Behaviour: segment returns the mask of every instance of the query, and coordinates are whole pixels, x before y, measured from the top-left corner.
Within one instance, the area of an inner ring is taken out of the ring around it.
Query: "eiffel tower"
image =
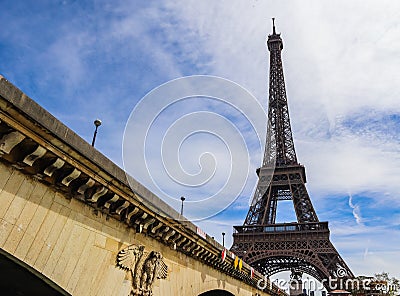
[[[354,278],[353,274],[330,241],[330,234],[328,222],[320,222],[312,204],[305,185],[306,181],[305,167],[298,163],[293,140],[290,122],[281,56],[283,44],[280,34],[276,34],[274,19],[273,20],[273,33],[268,36],[267,45],[270,52],[270,66],[268,124],[265,152],[261,168],[257,169],[259,179],[250,209],[242,226],[234,226],[233,243],[231,250],[249,264],[262,273],[269,276],[281,271],[291,271],[291,278],[301,279],[303,273],[309,274],[323,283],[329,291],[328,279],[335,281],[341,279]],[[297,220],[293,223],[276,223],[276,214],[278,201],[292,200]]]

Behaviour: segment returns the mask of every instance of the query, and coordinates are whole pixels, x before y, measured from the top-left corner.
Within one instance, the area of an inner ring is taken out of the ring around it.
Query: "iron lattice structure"
[[[354,278],[353,274],[330,241],[330,233],[327,222],[320,222],[312,204],[305,185],[306,181],[305,168],[297,160],[292,134],[285,85],[281,55],[283,44],[280,35],[276,33],[275,26],[273,23],[273,33],[268,36],[267,45],[270,52],[270,69],[268,123],[266,144],[262,167],[257,170],[259,179],[253,200],[243,225],[234,227],[232,251],[258,270],[268,276],[281,271],[290,270],[297,273],[304,272],[321,281],[325,279]],[[276,223],[276,217],[277,205],[279,200],[292,200],[297,219],[296,223]],[[325,286],[329,289],[325,281]]]

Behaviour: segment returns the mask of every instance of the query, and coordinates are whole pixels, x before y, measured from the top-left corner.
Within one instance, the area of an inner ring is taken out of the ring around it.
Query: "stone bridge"
[[[137,182],[127,179],[126,173],[1,76],[0,77],[0,295],[7,295],[161,295],[209,296],[216,295],[282,295],[286,295],[275,286],[264,283],[262,275],[252,270],[246,263],[239,261],[226,249],[227,256],[222,260],[223,247]]]

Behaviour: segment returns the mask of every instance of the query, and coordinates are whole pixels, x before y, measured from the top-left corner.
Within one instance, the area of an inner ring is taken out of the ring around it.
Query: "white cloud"
[[[352,201],[352,197],[350,193],[349,196],[349,205],[353,210],[353,215],[356,220],[357,224],[362,224],[362,219],[359,205],[354,205]]]
[[[307,6],[297,0],[289,5],[280,5],[273,1],[255,2],[251,6],[247,2],[237,1],[233,6],[221,1],[210,9],[210,3],[197,3],[192,5],[170,4],[169,7],[180,24],[167,32],[169,40],[185,40],[185,52],[201,51],[213,61],[206,71],[233,79],[254,92],[264,104],[267,96],[267,52],[264,44],[266,35],[271,32],[269,16],[277,16],[277,30],[281,32],[284,43],[283,58],[293,127],[298,157],[306,166],[314,182],[312,186],[328,192],[357,192],[390,186],[392,194],[400,191],[394,179],[398,171],[399,142],[392,142],[392,151],[386,151],[380,138],[373,144],[369,135],[356,135],[350,131],[341,132],[343,119],[364,110],[400,113],[399,91],[396,83],[397,71],[400,61],[393,47],[400,46],[395,33],[398,29],[395,11],[399,4],[393,1],[387,1],[382,5],[371,1],[360,3],[312,1]],[[191,39],[188,32],[195,33],[202,43],[202,48],[192,48],[186,38]],[[357,10],[357,15],[351,14],[350,10]]]

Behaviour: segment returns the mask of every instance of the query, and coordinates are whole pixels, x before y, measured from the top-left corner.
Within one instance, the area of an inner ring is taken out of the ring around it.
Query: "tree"
[[[389,273],[385,272],[374,274],[374,277],[368,276],[359,276],[355,279],[358,281],[358,288],[353,288],[352,293],[353,296],[373,296],[371,295],[378,296],[376,295],[383,296],[395,296],[400,295],[400,280],[394,277],[390,278]]]
[[[393,296],[394,295],[400,295],[400,280],[394,277],[390,278],[389,273],[383,271],[383,272],[375,274],[374,275],[376,286],[377,287],[379,287],[380,293],[380,294]]]

